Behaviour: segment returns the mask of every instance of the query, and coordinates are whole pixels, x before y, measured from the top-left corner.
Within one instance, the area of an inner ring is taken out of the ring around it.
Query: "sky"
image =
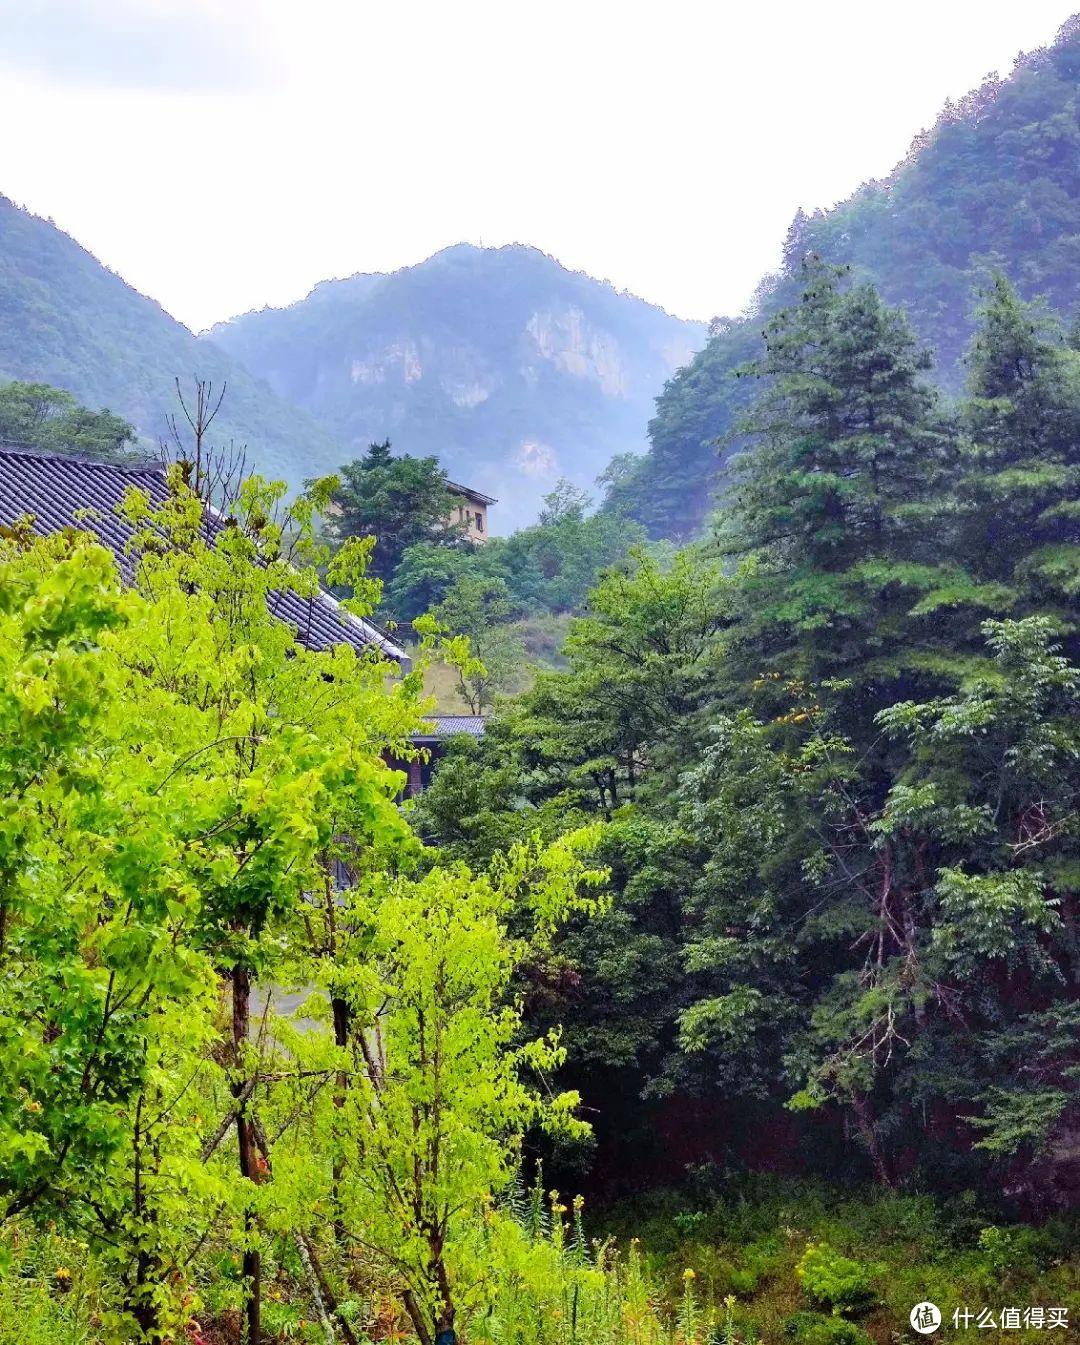
[[[64,228],[111,268],[195,330],[248,309],[294,302],[324,278],[407,266],[452,243],[528,243],[687,318],[740,312],[763,274],[775,266],[792,215],[845,198],[865,179],[885,175],[949,97],[958,98],[990,72],[1008,73],[1016,54],[1049,41],[1077,0],[814,0],[616,0],[63,0],[0,0],[0,192]]]

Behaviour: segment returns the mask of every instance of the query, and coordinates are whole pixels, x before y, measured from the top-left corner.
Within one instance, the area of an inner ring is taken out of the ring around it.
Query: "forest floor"
[[[981,1208],[969,1193],[941,1202],[928,1195],[884,1194],[878,1189],[840,1190],[822,1183],[749,1177],[731,1183],[721,1196],[692,1201],[685,1194],[655,1193],[613,1211],[603,1223],[623,1244],[635,1236],[669,1305],[680,1302],[689,1278],[702,1310],[722,1319],[724,1298],[733,1294],[736,1326],[752,1326],[759,1340],[817,1345],[857,1345],[869,1338],[882,1345],[926,1339],[910,1327],[909,1316],[916,1303],[931,1301],[944,1318],[937,1338],[981,1340],[1074,1340],[1080,1330],[1080,1212],[1051,1218],[1040,1226],[1012,1223]],[[1050,1327],[1051,1308],[1066,1309],[1068,1328]]]
[[[490,1334],[482,1315],[461,1345],[499,1345],[916,1345],[920,1340],[1070,1342],[1080,1321],[1080,1213],[1052,1218],[1038,1227],[995,1219],[968,1195],[941,1202],[928,1195],[888,1194],[876,1189],[841,1189],[822,1183],[747,1176],[722,1183],[719,1194],[694,1201],[684,1193],[649,1193],[606,1213],[586,1234],[598,1238],[586,1261],[623,1267],[602,1277],[598,1300],[615,1297],[603,1331],[583,1311],[577,1332],[558,1304],[578,1298],[571,1279],[551,1278],[546,1297]],[[0,1239],[0,1341],[5,1345],[107,1345],[116,1285],[85,1244],[25,1225],[9,1227]],[[300,1284],[278,1278],[267,1284],[265,1345],[318,1345],[325,1340]],[[204,1305],[205,1342],[236,1341],[238,1313]],[[932,1338],[913,1331],[908,1319],[915,1304],[937,1304],[943,1322]],[[369,1340],[413,1341],[406,1324],[393,1310]],[[638,1297],[628,1293],[627,1264],[640,1267]],[[222,1284],[205,1283],[203,1295],[220,1299]],[[567,1241],[566,1264],[583,1264]],[[189,1334],[181,1332],[172,1345],[188,1345]],[[1064,1312],[1067,1327],[1052,1325]]]

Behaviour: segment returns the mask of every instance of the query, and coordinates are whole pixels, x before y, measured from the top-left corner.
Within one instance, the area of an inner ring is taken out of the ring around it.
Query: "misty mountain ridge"
[[[149,446],[168,431],[168,416],[178,412],[175,379],[187,387],[195,374],[228,388],[225,404],[214,426],[214,442],[248,444],[250,461],[265,475],[298,484],[307,476],[332,470],[340,461],[340,451],[332,436],[314,420],[250,376],[232,357],[211,342],[201,341],[153,300],[137,291],[53,223],[0,196],[0,378],[47,383],[66,390],[91,409],[107,407],[132,423]]]
[[[934,353],[934,379],[949,392],[959,392],[966,375],[964,357],[972,336],[980,295],[1000,270],[1026,299],[1042,298],[1067,325],[1075,319],[1080,298],[1080,15],[1064,24],[1051,46],[1020,55],[1008,77],[991,76],[964,98],[946,104],[934,127],[916,136],[907,155],[887,177],[864,183],[847,199],[828,209],[797,213],[787,236],[781,268],[761,282],[748,315],[712,324],[709,341],[663,390],[649,427],[650,451],[611,496],[658,537],[688,538],[702,527],[714,503],[721,470],[721,443],[729,453],[734,431],[756,389],[755,380],[737,378],[738,369],[761,353],[762,325],[784,306],[799,301],[801,261],[811,254],[848,270],[854,283],[873,281],[887,302],[902,307],[917,336]]]
[[[493,522],[500,531],[530,521],[543,495],[561,476],[589,489],[616,453],[643,450],[654,399],[668,378],[705,342],[705,324],[678,319],[654,305],[564,266],[538,249],[520,244],[488,249],[460,242],[419,263],[388,273],[364,273],[318,284],[306,298],[285,308],[266,308],[217,324],[205,335],[275,390],[319,420],[353,456],[375,440],[390,438],[397,452],[438,455],[450,475],[500,498]]]

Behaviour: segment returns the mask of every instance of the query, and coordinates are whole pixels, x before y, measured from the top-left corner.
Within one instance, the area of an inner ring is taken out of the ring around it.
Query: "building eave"
[[[489,496],[475,489],[453,482],[447,481],[447,490],[452,494],[484,506],[489,506],[498,503],[497,498]]]

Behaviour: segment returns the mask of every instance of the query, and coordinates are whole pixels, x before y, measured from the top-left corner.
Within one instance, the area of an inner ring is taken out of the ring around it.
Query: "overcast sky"
[[[959,97],[991,70],[1008,71],[1017,52],[1046,43],[1072,10],[1069,0],[742,0],[407,0],[0,0],[0,191],[61,225],[111,267],[195,329],[249,308],[297,300],[322,278],[408,265],[453,242],[526,242],[689,318],[737,312],[776,258],[794,210],[832,204],[869,177],[884,175],[949,96]]]

